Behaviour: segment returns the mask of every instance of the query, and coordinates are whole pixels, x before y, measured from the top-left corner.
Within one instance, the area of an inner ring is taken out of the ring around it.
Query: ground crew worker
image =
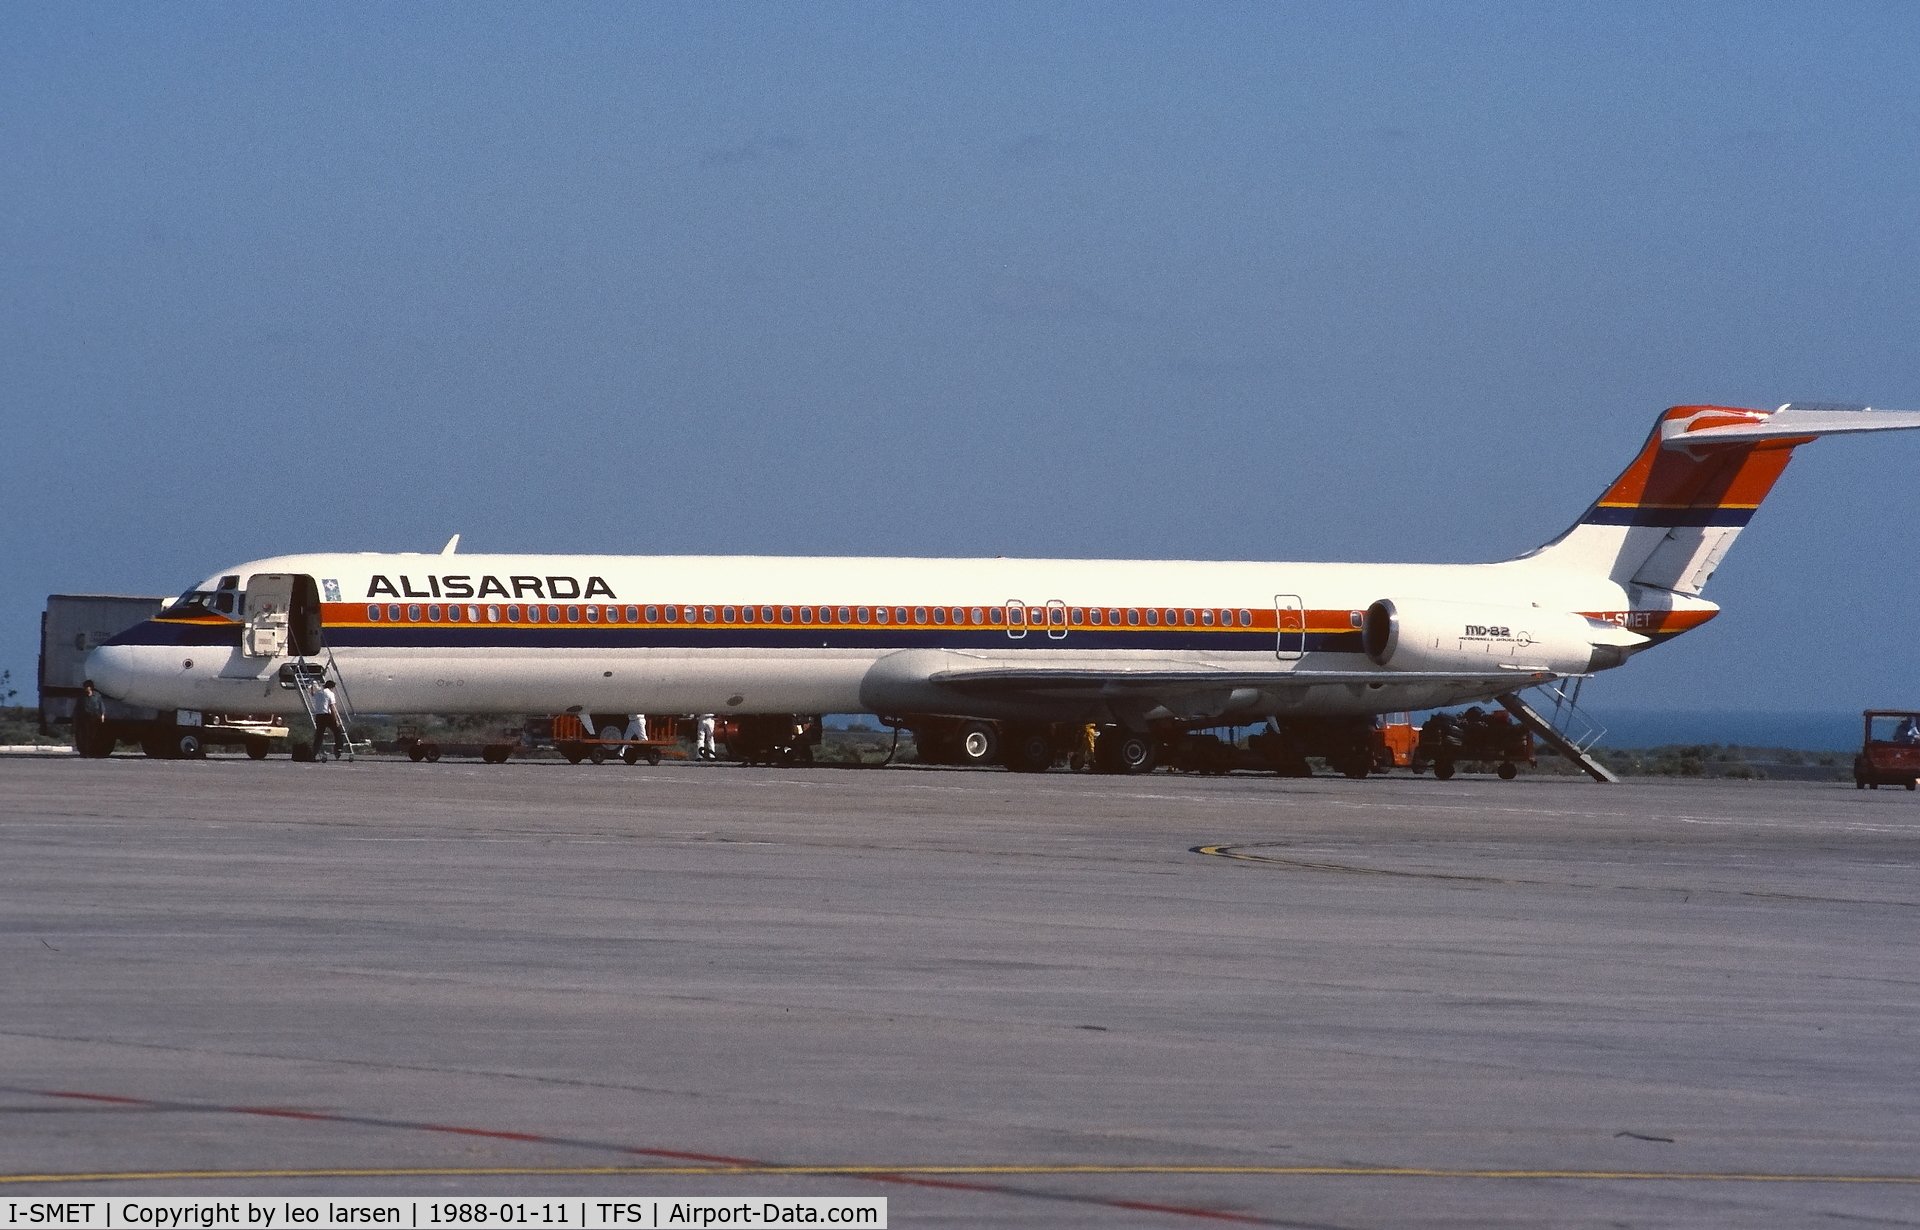
[[[696,756],[701,759],[714,760],[718,759],[715,741],[716,714],[700,714],[697,721],[697,735]]]
[[[322,758],[322,736],[330,729],[332,733],[335,759],[343,755],[344,732],[338,716],[339,705],[334,691],[335,681],[327,680],[323,686],[316,686],[311,689],[311,701],[315,730],[313,744],[313,752],[316,760]]]
[[[112,749],[109,743],[102,752],[100,745],[106,741],[104,698],[99,695],[92,680],[88,679],[83,682],[83,693],[75,702],[72,716],[73,734],[75,750],[82,756],[110,755]]]

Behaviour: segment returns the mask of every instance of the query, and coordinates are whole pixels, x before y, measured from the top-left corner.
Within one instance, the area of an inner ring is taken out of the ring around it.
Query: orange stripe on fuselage
[[[644,619],[649,606],[661,612],[671,606],[683,611],[713,607],[717,617],[725,612],[723,604],[647,602],[584,603],[578,602],[406,602],[369,601],[322,604],[322,622],[329,627],[384,627],[397,623],[430,623],[451,626],[541,626],[686,628],[691,627],[763,628],[801,626],[798,620],[788,624],[778,621],[778,611],[807,605],[816,611],[829,605],[836,617],[829,622],[817,620],[812,626],[856,627],[907,630],[936,627],[1007,630],[1008,624],[973,620],[972,613],[1006,612],[1005,606],[964,604],[943,606],[950,619],[943,624],[897,621],[892,615],[899,605],[887,604],[888,618],[884,623],[871,617],[878,604],[868,604],[869,619],[858,619],[860,604],[844,604],[855,618],[842,622],[837,615],[842,604],[755,603],[755,612],[770,606],[776,613],[775,620],[712,619]],[[1200,607],[1160,606],[1151,608],[1069,607],[1067,611],[1082,611],[1081,619],[1062,625],[1073,629],[1139,631],[1176,629],[1200,632],[1277,632],[1281,613],[1272,608],[1211,608],[1217,619],[1212,626],[1199,622]],[[1361,612],[1348,609],[1307,610],[1306,633],[1357,632],[1353,617]],[[1049,627],[1030,613],[1045,608],[1028,608],[1030,621],[1023,627],[1037,633]],[[1288,609],[1286,632],[1301,631],[1296,610]],[[540,607],[543,616],[538,622],[524,617],[530,607]],[[1159,612],[1160,623],[1150,625],[1143,618],[1149,609]],[[1103,613],[1102,623],[1093,624],[1086,615],[1096,608]],[[519,608],[523,618],[516,621],[505,618],[509,607]],[[1141,612],[1140,624],[1125,622],[1128,610]],[[369,607],[378,607],[383,615],[378,621],[366,618]],[[405,617],[408,608],[419,608],[422,618],[412,621]],[[592,607],[603,617],[595,621],[585,620],[586,609]],[[386,617],[388,608],[397,606],[402,614],[398,621]],[[550,607],[562,612],[558,621],[544,617]],[[1238,617],[1242,609],[1250,612],[1252,623],[1242,624]],[[643,618],[629,621],[624,616],[630,606]],[[1218,622],[1222,611],[1231,611],[1232,624]],[[1105,616],[1118,609],[1122,622],[1109,622]],[[432,607],[441,609],[441,619],[427,618]],[[459,619],[445,619],[447,611],[458,608]],[[1196,621],[1188,625],[1184,616],[1191,609]],[[964,623],[953,619],[954,612],[965,613]],[[1178,613],[1178,622],[1167,621],[1168,612]],[[604,618],[608,611],[618,612],[619,619]],[[578,619],[567,619],[568,610],[578,613]],[[908,607],[909,612],[934,608]]]

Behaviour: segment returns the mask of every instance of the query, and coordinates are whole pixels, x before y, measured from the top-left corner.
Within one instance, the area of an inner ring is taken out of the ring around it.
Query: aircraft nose
[[[86,676],[93,680],[98,691],[107,696],[124,700],[137,689],[139,674],[138,647],[123,645],[99,646],[90,652],[85,663]]]

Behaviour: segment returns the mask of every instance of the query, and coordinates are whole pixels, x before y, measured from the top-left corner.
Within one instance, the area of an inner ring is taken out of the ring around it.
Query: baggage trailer
[[[1493,762],[1502,781],[1517,777],[1518,763],[1536,764],[1534,736],[1505,711],[1489,713],[1474,705],[1458,716],[1443,712],[1432,715],[1422,727],[1411,768],[1418,774],[1431,766],[1437,779],[1444,781],[1454,777],[1458,761]]]
[[[657,765],[667,756],[686,760],[687,754],[678,747],[682,720],[679,715],[577,714],[558,714],[550,719],[550,744],[571,764],[579,764],[584,758],[597,765],[616,755],[631,766],[644,758],[650,765]]]
[[[123,631],[155,616],[167,603],[159,597],[93,594],[49,594],[42,618],[40,651],[38,661],[39,727],[42,734],[53,735],[60,724],[71,725],[75,705],[83,693],[87,657],[92,650]],[[105,698],[105,720],[97,731],[76,741],[76,749],[83,757],[110,757],[120,742],[135,743],[152,758],[200,758],[210,746],[241,746],[254,760],[266,757],[271,739],[288,737],[289,729],[274,716],[226,714],[186,710],[153,710]]]
[[[1877,789],[1882,785],[1900,785],[1912,792],[1920,783],[1920,711],[1890,710],[1864,710],[1862,747],[1853,764],[1853,777],[1857,789]]]

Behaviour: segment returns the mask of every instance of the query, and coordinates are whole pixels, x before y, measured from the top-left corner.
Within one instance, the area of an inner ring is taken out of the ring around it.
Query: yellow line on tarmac
[[[741,1176],[912,1176],[1075,1175],[1200,1175],[1292,1177],[1407,1177],[1460,1179],[1712,1182],[1787,1182],[1920,1185],[1920,1174],[1896,1175],[1812,1173],[1621,1171],[1556,1169],[1495,1169],[1367,1166],[1225,1166],[1160,1164],[1039,1164],[1035,1165],[913,1165],[891,1166],[811,1165],[638,1167],[338,1168],[116,1172],[0,1175],[0,1184],[103,1182],[150,1180],[221,1179],[534,1176],[726,1177]]]

